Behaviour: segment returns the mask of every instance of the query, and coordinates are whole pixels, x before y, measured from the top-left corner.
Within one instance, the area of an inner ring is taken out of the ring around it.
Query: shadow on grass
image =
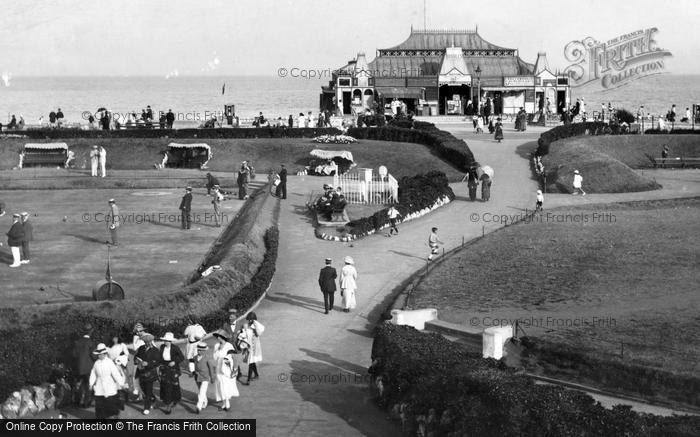
[[[407,253],[394,250],[387,251],[401,256],[418,259],[423,260],[426,258],[418,256],[414,254],[409,254]]]
[[[290,380],[294,390],[300,395],[303,400],[314,404],[324,411],[340,418],[362,435],[369,436],[386,437],[401,436],[400,427],[387,418],[387,414],[378,407],[372,397],[369,387],[369,377],[366,369],[351,363],[333,358],[327,354],[317,352],[306,349],[301,350],[319,361],[303,360],[293,360],[290,364],[290,375],[295,375]],[[313,412],[302,412],[304,419],[311,419]]]
[[[94,243],[103,244],[107,241],[107,237],[105,235],[105,239],[102,239],[79,234],[73,234],[67,233],[69,234],[65,234],[65,235],[73,237],[89,243]]]

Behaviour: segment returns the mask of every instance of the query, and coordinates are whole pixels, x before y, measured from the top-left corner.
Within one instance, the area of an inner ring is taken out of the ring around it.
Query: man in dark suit
[[[13,223],[7,234],[8,240],[8,246],[10,247],[13,258],[13,263],[9,266],[15,268],[21,266],[21,248],[24,237],[24,230],[21,223],[21,218],[20,214],[13,214]]]
[[[230,308],[229,311],[229,315],[227,320],[223,323],[222,330],[226,332],[226,336],[231,340],[229,340],[235,347],[235,342],[241,328],[241,321],[236,322],[239,314],[236,308]]]
[[[94,362],[94,356],[92,353],[96,346],[96,344],[91,337],[92,326],[89,324],[84,327],[84,335],[76,341],[73,351],[73,356],[75,360],[75,366],[78,388],[77,393],[76,404],[82,408],[87,408],[91,405],[92,401],[91,391],[89,385],[89,378]]]
[[[277,187],[276,191],[276,195],[282,199],[286,199],[287,195],[287,171],[285,165],[281,163],[281,171],[279,172],[280,182]]]
[[[21,212],[21,219],[22,225],[24,232],[24,236],[22,240],[21,264],[26,264],[30,263],[30,253],[29,244],[33,239],[33,230],[32,225],[29,221],[29,214],[26,212]]]
[[[332,261],[330,258],[326,258],[325,263],[326,265],[320,271],[318,282],[324,297],[325,315],[332,311],[334,304],[334,294],[337,289],[336,284],[337,273],[336,269],[331,266]]]
[[[189,230],[191,227],[191,213],[192,191],[192,187],[186,187],[184,196],[182,198],[179,208],[181,211],[181,225],[183,229]]]
[[[168,112],[166,115],[166,118],[167,128],[172,130],[175,119],[175,116],[171,109],[170,108]]]

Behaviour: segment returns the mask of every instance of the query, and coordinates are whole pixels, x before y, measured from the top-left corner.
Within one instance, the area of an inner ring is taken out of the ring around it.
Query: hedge
[[[25,384],[36,385],[49,380],[59,366],[70,368],[73,363],[71,353],[75,340],[83,334],[84,326],[89,322],[92,326],[92,338],[99,342],[110,343],[110,339],[116,335],[127,342],[132,338],[133,320],[128,319],[131,310],[138,311],[139,319],[146,329],[157,337],[167,332],[182,333],[187,325],[185,317],[193,313],[208,332],[219,328],[227,316],[227,309],[233,307],[245,312],[265,292],[275,272],[278,242],[278,231],[276,227],[270,227],[263,231],[264,252],[259,263],[254,260],[255,256],[242,253],[257,251],[257,243],[252,241],[259,232],[254,228],[246,227],[235,221],[225,230],[230,232],[231,236],[222,235],[221,245],[213,244],[218,250],[211,251],[206,258],[222,260],[222,270],[205,278],[200,279],[174,293],[154,296],[151,300],[69,304],[35,313],[30,326],[18,326],[1,330],[0,354],[3,364],[0,368],[0,401]],[[12,322],[13,315],[10,310],[4,308],[2,316],[8,322]],[[246,273],[254,263],[258,266],[249,277]],[[223,301],[214,299],[218,296],[231,296]],[[200,306],[199,313],[191,306]],[[127,305],[129,310],[120,307]],[[233,253],[227,253],[233,247]]]
[[[616,135],[621,134],[620,126],[616,124],[609,124],[598,121],[586,122],[569,124],[555,127],[541,134],[538,140],[538,147],[535,152],[537,156],[543,156],[549,154],[549,148],[551,143],[558,140],[575,136],[588,135]]]
[[[656,135],[700,135],[700,130],[686,129],[682,129],[664,130],[662,131],[657,128],[653,129],[649,129],[645,130],[645,134]],[[698,126],[700,127],[700,123]]]
[[[372,128],[350,128],[346,134],[358,139],[364,139],[385,141],[408,142],[421,144],[433,150],[443,159],[466,173],[476,162],[473,155],[468,146],[464,141],[456,138],[450,133],[435,128],[433,124],[414,122],[414,129],[409,129],[392,127]]]
[[[12,132],[32,139],[59,139],[82,138],[159,138],[164,137],[178,139],[205,138],[239,139],[244,138],[311,138],[326,134],[332,135],[341,134],[340,130],[333,128],[300,128],[274,127],[263,127],[261,128],[227,128],[205,129],[194,128],[180,129],[152,129],[104,130],[87,130],[67,128],[55,129],[46,128],[42,129],[34,129]]]
[[[444,173],[436,170],[425,174],[411,177],[404,177],[399,180],[398,204],[394,205],[404,219],[410,215],[418,213],[427,208],[432,208],[440,199],[448,198],[450,202],[456,197]],[[387,213],[389,208],[385,208],[370,216],[351,221],[346,225],[349,230],[349,234],[354,237],[366,235],[389,225],[389,221]]]
[[[700,417],[694,416],[661,417],[633,412],[629,407],[617,406],[610,410],[604,408],[587,394],[549,385],[536,385],[526,376],[517,374],[493,359],[483,359],[437,334],[422,333],[411,327],[385,324],[377,328],[372,351],[371,384],[381,406],[389,410],[393,418],[401,421],[404,435],[463,436],[467,435],[496,436],[696,436],[700,433]]]
[[[561,376],[565,377],[574,375],[579,379],[586,379],[595,381],[608,389],[636,393],[646,398],[658,396],[691,405],[700,406],[700,378],[691,376],[678,375],[656,368],[628,364],[618,361],[598,358],[565,344],[549,342],[535,338],[523,337],[522,342],[524,349],[522,355],[523,360],[545,368],[548,375]]]

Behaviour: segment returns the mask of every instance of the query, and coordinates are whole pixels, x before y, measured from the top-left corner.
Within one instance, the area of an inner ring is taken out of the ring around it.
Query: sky
[[[499,46],[518,49],[523,60],[534,63],[539,51],[547,52],[550,68],[563,70],[569,63],[564,58],[565,44],[590,36],[602,42],[640,29],[658,27],[657,44],[673,54],[665,69],[674,74],[700,74],[700,39],[694,37],[700,4],[697,0],[651,1],[580,0],[573,2],[542,0],[503,0],[496,2],[457,0],[356,0],[345,2],[326,0],[167,0],[73,1],[0,0],[0,73],[15,76],[43,76],[60,75],[105,76],[276,75],[279,68],[317,70],[338,68],[363,50],[370,62],[378,50],[396,45],[407,39],[411,28],[448,29],[477,29],[483,38]]]

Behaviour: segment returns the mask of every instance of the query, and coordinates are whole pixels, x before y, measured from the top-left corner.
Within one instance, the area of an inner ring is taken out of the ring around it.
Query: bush
[[[617,135],[622,133],[619,125],[613,123],[609,124],[597,121],[586,122],[562,125],[551,129],[541,134],[538,140],[538,147],[535,152],[537,156],[546,156],[549,152],[549,148],[551,143],[558,140],[575,136],[588,135]]]
[[[59,139],[82,138],[159,138],[163,137],[183,139],[192,138],[209,138],[214,139],[218,138],[229,139],[254,138],[311,138],[325,134],[334,135],[342,133],[337,128],[296,128],[290,129],[286,127],[265,127],[261,128],[227,128],[205,129],[194,128],[182,129],[146,129],[112,130],[108,131],[100,130],[65,129],[32,129],[21,132],[29,139]]]
[[[378,395],[379,404],[390,411],[393,417],[401,420],[404,435],[546,436],[574,435],[579,436],[622,435],[631,436],[692,436],[700,433],[700,417],[690,416],[662,417],[636,413],[621,405],[608,411],[586,394],[553,386],[534,384],[531,379],[515,373],[497,361],[481,359],[480,355],[468,353],[459,346],[437,334],[424,334],[411,327],[386,324],[377,328],[372,351],[372,365],[369,370],[372,380],[372,387]]]
[[[399,180],[398,204],[394,205],[403,218],[427,208],[432,207],[438,200],[448,197],[450,201],[454,200],[455,196],[444,173],[437,171],[433,171],[422,175],[411,177],[404,177]],[[384,208],[370,216],[351,221],[346,225],[349,230],[349,234],[355,236],[363,236],[373,231],[377,231],[389,224],[387,213],[389,208]]]
[[[636,116],[629,111],[625,109],[618,109],[615,114],[617,119],[620,123],[624,122],[628,124],[634,123],[636,120]]]

